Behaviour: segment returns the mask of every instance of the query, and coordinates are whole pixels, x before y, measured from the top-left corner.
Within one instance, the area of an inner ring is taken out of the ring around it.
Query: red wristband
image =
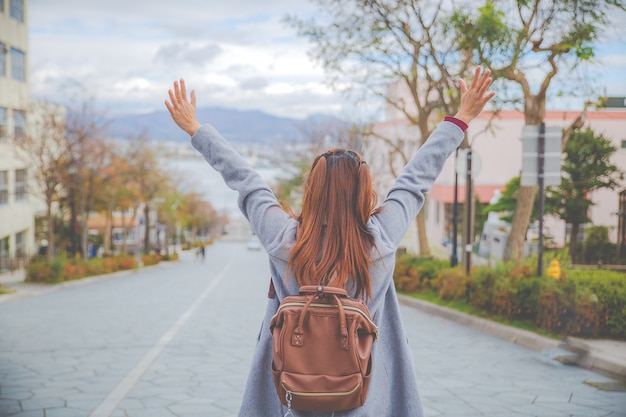
[[[444,121],[450,122],[456,125],[464,132],[468,129],[468,124],[459,119],[456,118],[452,116],[445,116]]]

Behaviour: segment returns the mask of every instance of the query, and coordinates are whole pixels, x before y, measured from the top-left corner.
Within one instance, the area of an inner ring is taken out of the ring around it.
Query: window
[[[626,149],[626,140],[621,140],[621,147],[622,149]]]
[[[0,42],[0,76],[5,77],[6,75],[6,59],[8,51],[7,47],[4,43]],[[0,0],[1,4],[2,0]]]
[[[7,237],[0,239],[0,272],[3,272],[9,270],[10,263],[9,254],[9,237]]]
[[[120,228],[114,228],[112,232],[112,243],[120,245],[124,242],[124,229]],[[126,230],[126,236],[125,243],[136,243],[136,234],[134,229]]]
[[[7,130],[6,132],[7,120],[6,116],[7,114],[7,109],[4,107],[0,107],[0,142],[6,140],[6,136]]]
[[[15,255],[17,258],[21,258],[25,256],[26,254],[26,231],[23,231],[15,234]]]
[[[20,22],[24,22],[24,13],[23,0],[10,0],[10,16]]]
[[[27,169],[20,169],[15,171],[15,201],[23,201],[27,200]]]
[[[26,133],[26,115],[24,111],[16,110],[13,111],[14,119],[14,139],[19,140],[23,139]]]
[[[11,77],[15,80],[24,82],[26,79],[26,74],[25,53],[22,51],[15,48],[11,48],[10,52],[11,54],[10,58],[11,70]]]
[[[4,11],[4,0],[0,0],[0,13],[3,13]]]
[[[0,205],[4,205],[8,204],[8,171],[0,171]]]

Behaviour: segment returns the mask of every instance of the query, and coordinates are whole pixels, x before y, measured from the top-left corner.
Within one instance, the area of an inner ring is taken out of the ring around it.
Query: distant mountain
[[[348,123],[330,115],[316,114],[302,120],[278,117],[259,111],[244,111],[214,107],[209,108],[197,108],[197,118],[202,123],[210,123],[227,139],[233,142],[267,144],[301,142],[305,137],[305,132],[309,132],[322,125],[340,127]],[[188,142],[189,137],[175,125],[167,111],[160,111],[141,115],[132,114],[119,116],[112,120],[109,129],[114,138],[130,138],[135,137],[141,133],[146,133],[151,138],[158,141]]]

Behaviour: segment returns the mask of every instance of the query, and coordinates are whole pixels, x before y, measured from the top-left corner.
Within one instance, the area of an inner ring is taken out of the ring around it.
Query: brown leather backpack
[[[311,411],[343,411],[363,405],[365,401],[372,368],[372,346],[378,335],[378,330],[371,318],[367,307],[363,301],[350,298],[344,289],[322,286],[301,286],[300,295],[286,297],[281,303],[276,314],[272,318],[270,327],[273,337],[273,353],[272,370],[275,386],[282,403],[291,409]]]

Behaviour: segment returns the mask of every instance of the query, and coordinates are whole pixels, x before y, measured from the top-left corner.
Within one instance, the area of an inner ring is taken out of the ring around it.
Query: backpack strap
[[[309,296],[299,316],[298,325],[294,330],[291,340],[292,346],[304,346],[304,322],[307,316],[311,303],[315,300],[319,298],[317,295],[309,295]],[[340,346],[342,349],[349,350],[349,345],[346,319],[344,309],[338,295],[334,293],[330,293],[338,309],[339,317],[339,331],[341,335]],[[334,288],[337,290],[345,292],[345,290]]]

